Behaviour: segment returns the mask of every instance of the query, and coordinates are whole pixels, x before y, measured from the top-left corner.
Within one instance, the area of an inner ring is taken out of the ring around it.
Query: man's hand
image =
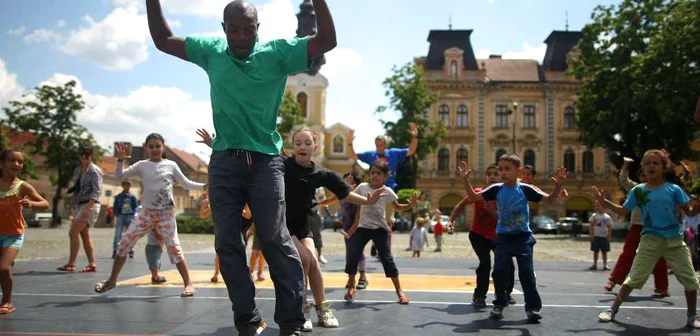
[[[414,122],[410,122],[409,125],[409,131],[408,131],[411,136],[415,138],[418,137],[418,130],[417,126]]]
[[[198,143],[202,143],[206,145],[211,148],[212,148],[213,136],[208,133],[205,129],[197,129],[196,133],[201,137],[201,140],[197,140],[196,142]]]

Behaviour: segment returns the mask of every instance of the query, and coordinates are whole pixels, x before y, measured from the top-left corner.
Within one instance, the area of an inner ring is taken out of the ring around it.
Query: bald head
[[[236,18],[241,17],[245,17],[254,20],[257,24],[258,18],[257,10],[254,5],[249,2],[245,0],[236,0],[231,2],[224,8],[223,15],[223,21],[227,22]]]

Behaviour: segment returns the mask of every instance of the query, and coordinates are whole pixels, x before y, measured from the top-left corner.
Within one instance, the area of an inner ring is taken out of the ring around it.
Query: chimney
[[[502,57],[502,55],[498,54],[491,54],[490,56],[489,54],[489,59],[501,59]]]

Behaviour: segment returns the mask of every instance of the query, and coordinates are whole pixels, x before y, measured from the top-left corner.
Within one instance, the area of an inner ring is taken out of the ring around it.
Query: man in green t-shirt
[[[282,138],[276,130],[277,113],[285,88],[288,75],[307,70],[314,59],[333,49],[337,44],[334,24],[325,0],[313,0],[317,21],[317,32],[314,36],[259,43],[257,34],[259,26],[256,7],[244,0],[233,1],[224,8],[222,27],[227,37],[194,37],[180,38],[173,35],[163,16],[159,0],[146,0],[147,14],[151,36],[157,48],[166,53],[196,64],[206,71],[211,87],[210,92],[216,136],[214,140],[209,169],[209,194],[213,220],[216,226],[216,251],[220,259],[221,273],[226,284],[233,307],[235,325],[241,335],[257,335],[265,325],[254,301],[255,289],[246,264],[245,246],[241,238],[242,210],[247,202],[250,206],[261,247],[270,266],[276,297],[275,320],[280,326],[280,335],[296,335],[305,320],[302,312],[303,272],[299,256],[286,227],[284,193],[284,166],[281,156]]]

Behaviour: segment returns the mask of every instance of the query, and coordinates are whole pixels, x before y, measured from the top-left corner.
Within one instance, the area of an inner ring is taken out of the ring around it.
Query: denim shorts
[[[0,247],[11,248],[19,250],[23,245],[24,235],[0,235]]]

